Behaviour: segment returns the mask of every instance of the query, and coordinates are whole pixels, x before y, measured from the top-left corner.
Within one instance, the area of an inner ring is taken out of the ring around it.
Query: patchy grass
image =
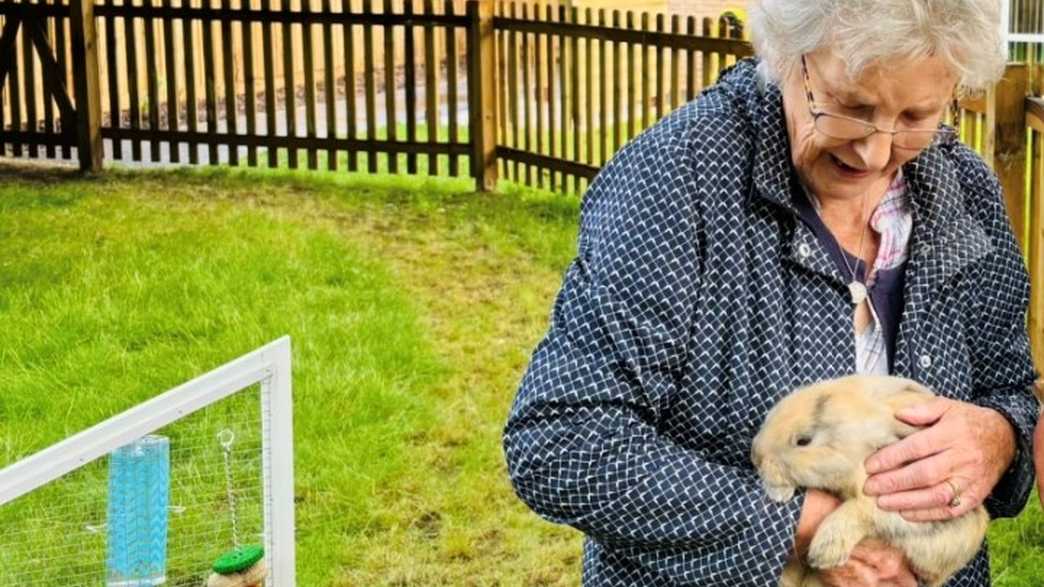
[[[470,183],[390,177],[347,177],[342,174],[214,170],[110,173],[82,180],[60,171],[0,170],[0,237],[6,252],[0,266],[0,322],[6,326],[0,354],[1,467],[284,333],[294,340],[299,585],[454,584],[574,584],[579,574],[579,534],[541,522],[515,499],[505,476],[499,437],[519,376],[544,329],[551,301],[574,249],[577,201],[528,191],[483,195],[470,193]]]

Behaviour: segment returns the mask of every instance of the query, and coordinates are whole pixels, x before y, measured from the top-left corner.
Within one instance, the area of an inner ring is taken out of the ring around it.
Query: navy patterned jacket
[[[504,445],[511,481],[522,500],[543,517],[584,531],[583,581],[585,585],[708,585],[765,587],[775,585],[790,550],[805,492],[783,505],[768,500],[749,461],[751,441],[770,406],[795,387],[854,372],[855,352],[847,281],[808,227],[798,220],[792,202],[793,174],[779,88],[758,84],[755,59],[740,62],[695,101],[672,113],[621,149],[594,180],[583,201],[578,251],[555,302],[549,332],[534,352],[505,428]],[[893,372],[919,380],[943,395],[998,410],[1012,422],[1019,441],[1016,459],[985,504],[993,517],[1016,515],[1024,505],[1032,486],[1031,436],[1039,405],[1029,389],[1035,378],[1024,321],[1029,281],[994,176],[979,157],[956,141],[928,149],[904,167],[914,208],[914,227],[906,271],[903,309]],[[980,586],[990,584],[986,546],[949,586]]]

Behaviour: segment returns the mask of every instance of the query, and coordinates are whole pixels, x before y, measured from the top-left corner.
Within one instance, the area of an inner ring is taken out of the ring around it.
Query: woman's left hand
[[[1006,418],[994,410],[955,400],[938,397],[925,403],[902,410],[895,416],[908,424],[927,427],[872,454],[865,462],[867,472],[871,475],[864,486],[864,494],[878,496],[877,505],[883,510],[900,512],[904,519],[913,522],[938,521],[957,517],[981,504],[1007,469],[1015,453],[1014,430]]]

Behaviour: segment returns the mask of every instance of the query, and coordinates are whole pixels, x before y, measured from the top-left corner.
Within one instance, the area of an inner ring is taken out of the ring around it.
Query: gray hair
[[[854,79],[870,63],[895,57],[941,56],[958,77],[958,87],[963,91],[977,92],[985,89],[1002,77],[1006,60],[1006,49],[1003,45],[1000,23],[1000,2],[996,0],[749,0],[749,22],[756,53],[762,58],[760,73],[765,81],[778,82],[799,62],[801,55],[823,47],[832,47],[846,64],[848,75]]]

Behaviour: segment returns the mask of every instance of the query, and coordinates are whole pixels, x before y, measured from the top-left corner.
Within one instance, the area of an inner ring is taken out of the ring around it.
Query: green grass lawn
[[[528,192],[475,195],[469,183],[307,173],[208,170],[146,173],[116,172],[94,179],[70,179],[64,171],[24,172],[0,169],[0,323],[5,327],[0,352],[0,467],[286,333],[293,337],[294,356],[299,585],[575,583],[579,567],[579,535],[539,521],[514,498],[505,474],[499,436],[519,375],[542,331],[560,276],[574,249],[577,202]]]
[[[506,186],[499,194],[475,194],[470,181],[337,173],[208,169],[148,172],[115,171],[87,180],[63,171],[0,166],[0,326],[0,468],[285,333],[294,339],[298,585],[576,585],[580,578],[580,534],[539,520],[516,499],[506,478],[499,437],[518,379],[547,324],[552,301],[575,247],[578,200]],[[1019,519],[995,523],[991,531],[996,585],[1039,585],[1044,574],[1044,527],[1036,497]]]

